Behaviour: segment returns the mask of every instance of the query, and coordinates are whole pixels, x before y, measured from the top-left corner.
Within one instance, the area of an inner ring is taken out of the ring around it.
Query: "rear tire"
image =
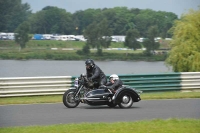
[[[125,93],[121,94],[119,98],[120,98],[120,103],[118,104],[120,108],[130,108],[131,107],[133,103],[133,99],[129,93]]]
[[[66,107],[70,108],[74,108],[78,106],[80,102],[80,101],[75,100],[74,97],[75,90],[67,90],[63,95],[63,103]]]

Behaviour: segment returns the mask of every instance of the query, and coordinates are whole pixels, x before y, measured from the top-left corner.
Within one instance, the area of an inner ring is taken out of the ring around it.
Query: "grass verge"
[[[97,54],[97,50],[90,50],[90,53],[86,53],[79,50],[82,50],[85,45],[86,42],[76,41],[66,41],[44,40],[30,40],[27,44],[25,49],[20,50],[20,46],[13,41],[5,40],[0,40],[0,59],[5,59],[24,60],[33,59],[64,60],[84,60],[88,58],[88,57],[93,59],[96,60],[123,60],[146,61],[164,61],[166,58],[166,54],[158,55],[154,55],[150,56],[143,53],[145,51],[141,50],[121,50],[117,48],[126,48],[122,42],[116,43],[112,42],[110,47],[108,48],[116,48],[116,50],[108,50],[104,49],[102,53],[103,54]]]
[[[134,133],[132,132],[139,133],[199,133],[200,129],[200,119],[171,119],[163,120],[159,119],[155,119],[153,120],[146,120],[134,122],[125,122],[105,123],[91,123],[71,124],[63,124],[47,126],[36,126],[20,127],[16,127],[0,128],[0,132],[5,133],[95,133]]]
[[[49,96],[34,96],[16,97],[4,98],[0,98],[0,105],[15,104],[25,104],[42,103],[57,103],[62,102],[62,95],[53,95]],[[190,98],[200,98],[200,92],[157,92],[155,93],[142,93],[141,96],[142,100],[155,99],[173,99]]]

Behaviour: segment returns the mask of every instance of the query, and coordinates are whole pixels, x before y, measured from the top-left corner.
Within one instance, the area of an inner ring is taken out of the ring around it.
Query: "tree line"
[[[141,45],[135,39],[141,37],[149,38],[144,42],[144,46],[147,48],[146,53],[148,54],[159,47],[159,44],[154,42],[154,37],[161,36],[162,38],[171,37],[169,30],[172,26],[175,19],[177,19],[177,15],[171,12],[160,11],[156,11],[149,9],[143,9],[133,8],[129,9],[126,7],[119,7],[99,9],[92,9],[80,10],[73,13],[68,12],[64,9],[52,6],[46,6],[41,10],[33,14],[30,9],[30,5],[26,3],[22,5],[21,0],[8,0],[6,1],[0,0],[1,5],[0,6],[1,13],[0,16],[5,19],[1,19],[0,24],[0,31],[11,32],[15,32],[20,33],[15,37],[16,42],[20,44],[21,48],[25,48],[25,45],[28,40],[27,32],[34,34],[36,33],[43,34],[64,34],[83,35],[87,40],[86,46],[83,49],[83,53],[89,53],[89,48],[94,47],[98,49],[97,53],[100,55],[102,54],[102,48],[106,48],[110,46],[111,42],[111,35],[126,35],[126,37],[124,45],[130,48],[134,49],[141,48]]]
[[[71,34],[75,35],[77,34],[82,35],[88,26],[94,22],[99,23],[103,20],[106,19],[108,26],[112,31],[112,35],[126,35],[127,31],[131,29],[138,29],[140,37],[147,37],[147,32],[149,27],[153,26],[157,26],[158,30],[158,35],[164,38],[172,36],[168,31],[173,25],[174,20],[178,19],[177,15],[171,12],[160,11],[156,11],[149,9],[143,9],[133,8],[129,9],[126,7],[120,7],[97,9],[92,9],[80,10],[73,13],[68,12],[64,9],[52,6],[46,6],[41,10],[35,13],[32,13],[30,5],[27,3],[22,4],[20,0],[0,0],[0,32],[14,32],[17,27],[26,20],[30,25],[30,33],[35,34],[35,33],[44,34],[67,34],[67,35]]]

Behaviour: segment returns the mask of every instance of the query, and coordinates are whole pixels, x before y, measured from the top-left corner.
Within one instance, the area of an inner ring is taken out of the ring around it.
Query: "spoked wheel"
[[[120,108],[130,108],[132,106],[133,102],[133,100],[131,96],[129,95],[131,94],[125,93],[123,94],[122,94],[120,98],[121,98],[120,101],[120,103],[118,104]]]
[[[63,95],[63,103],[66,107],[70,108],[74,108],[78,106],[80,102],[79,100],[75,100],[74,97],[74,95],[75,91],[73,90],[67,90]]]

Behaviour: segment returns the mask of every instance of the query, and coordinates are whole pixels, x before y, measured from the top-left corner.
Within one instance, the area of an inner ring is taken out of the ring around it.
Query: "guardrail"
[[[4,78],[0,78],[0,97],[5,97],[24,96],[43,95],[50,95],[61,94],[72,86],[72,76],[52,76],[47,77],[28,77]]]
[[[151,74],[123,75],[119,75],[120,79],[124,82],[125,85],[128,85],[144,92],[148,92],[175,91],[200,91],[200,72],[184,72],[180,73],[165,73]],[[6,97],[23,96],[44,95],[51,95],[62,94],[68,89],[73,86],[73,81],[75,77],[76,76],[50,76],[48,77],[26,77],[4,78],[0,78],[0,97]]]
[[[121,78],[125,85],[128,85],[144,92],[163,91],[200,91],[200,72],[183,72],[181,73],[167,73],[149,74],[131,75],[120,75],[119,74],[120,80]]]

